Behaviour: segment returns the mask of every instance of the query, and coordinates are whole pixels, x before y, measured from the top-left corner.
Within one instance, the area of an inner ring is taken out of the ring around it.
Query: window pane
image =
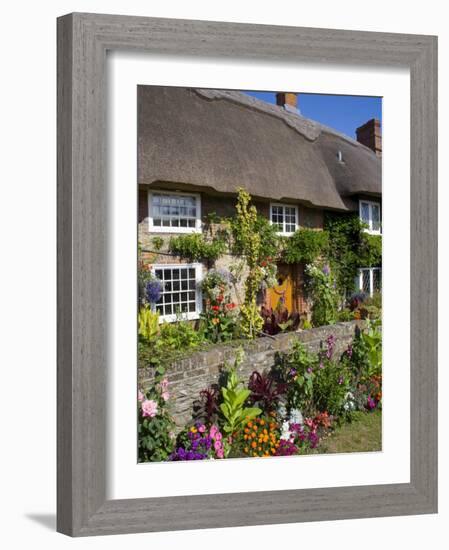
[[[365,202],[362,202],[361,205],[361,218],[365,223],[369,224],[370,217],[369,214],[369,204]]]
[[[378,268],[373,270],[373,287],[374,291],[380,291],[382,286],[381,275],[381,270],[382,269]]]
[[[365,269],[363,270],[362,271],[362,291],[368,294],[370,294],[370,270],[366,269]]]
[[[184,228],[195,229],[198,212],[197,205],[197,201],[196,197],[179,195],[165,194],[152,195],[152,208],[153,226],[169,228],[170,227],[176,228],[180,227]]]
[[[195,286],[196,284],[196,269],[191,267],[167,268],[159,266],[155,271],[156,276],[163,281],[163,288],[160,303],[156,305],[156,309],[161,316],[188,313],[194,313],[196,310],[196,303],[197,295]]]
[[[373,231],[379,231],[380,227],[380,208],[378,204],[373,204],[372,207],[372,227]]]

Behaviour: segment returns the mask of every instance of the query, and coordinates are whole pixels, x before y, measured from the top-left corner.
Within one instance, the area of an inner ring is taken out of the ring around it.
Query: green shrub
[[[312,322],[314,326],[328,325],[337,322],[338,300],[338,295],[333,278],[328,266],[321,268],[315,265],[308,265],[306,268],[306,273],[308,277],[307,287],[312,301]]]
[[[159,333],[159,312],[153,312],[148,306],[144,306],[140,308],[138,315],[138,333],[141,338],[147,342],[152,343]]]
[[[207,240],[203,234],[189,234],[172,237],[169,242],[169,248],[170,252],[189,261],[211,263],[215,262],[226,250],[226,244],[224,240],[219,237],[216,237],[212,240]]]
[[[283,251],[283,258],[286,263],[298,263],[303,262],[307,264],[313,263],[322,255],[326,252],[328,245],[329,237],[327,231],[321,231],[305,228],[300,228],[292,235],[284,240],[286,245]]]

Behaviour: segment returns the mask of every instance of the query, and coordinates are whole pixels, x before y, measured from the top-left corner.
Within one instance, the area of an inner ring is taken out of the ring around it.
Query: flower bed
[[[197,392],[197,399],[180,431],[175,430],[172,409],[175,402],[171,387],[177,380],[170,382],[164,368],[157,370],[151,385],[140,391],[138,403],[139,423],[139,456],[141,461],[182,460],[201,460],[215,458],[285,456],[305,454],[314,450],[321,439],[336,425],[347,421],[355,411],[363,411],[365,415],[381,407],[381,333],[377,324],[369,323],[341,350],[341,340],[332,331],[327,335],[324,344],[313,351],[292,334],[283,336],[285,349],[270,349],[273,362],[268,368],[258,370],[254,368],[257,351],[247,346],[245,350],[222,346],[222,355],[234,358],[215,372],[214,381]],[[250,377],[243,375],[245,362],[253,367]],[[184,372],[178,372],[181,376],[180,380],[184,380]]]

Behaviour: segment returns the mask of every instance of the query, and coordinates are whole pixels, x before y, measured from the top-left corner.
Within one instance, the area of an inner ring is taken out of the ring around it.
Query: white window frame
[[[359,199],[359,216],[361,221],[365,222],[362,217],[362,203],[369,205],[369,217],[368,228],[365,228],[364,231],[370,234],[376,235],[380,235],[382,231],[381,230],[381,207],[380,202],[361,199]],[[379,208],[379,229],[374,231],[372,227],[373,223],[372,210],[373,204]]]
[[[281,203],[270,203],[270,207],[269,218],[270,224],[273,225],[272,216],[273,207],[281,207],[285,209],[286,207],[295,209],[295,231],[291,232],[286,232],[285,229],[286,222],[285,221],[285,210],[283,212],[283,230],[277,232],[278,235],[289,236],[293,235],[299,226],[299,214],[297,205]]]
[[[174,233],[178,234],[185,233],[202,233],[201,212],[201,195],[197,193],[170,191],[155,189],[150,189],[148,192],[148,228],[150,233]],[[153,226],[153,218],[152,196],[161,194],[164,195],[184,196],[193,197],[196,199],[196,216],[195,227],[175,227]]]
[[[200,284],[203,278],[203,265],[200,263],[191,263],[187,264],[156,264],[152,266],[151,272],[156,276],[156,270],[161,269],[170,269],[191,268],[195,269],[196,297],[196,308],[195,312],[191,312],[181,313],[177,316],[176,314],[162,315],[159,316],[159,323],[168,322],[170,323],[179,320],[195,320],[199,319],[203,309],[203,301],[201,288]],[[152,304],[152,310],[156,312],[156,304]]]
[[[380,271],[380,277],[382,277],[382,268],[378,266],[376,267],[370,267],[360,268],[358,274],[356,278],[356,286],[359,292],[364,292],[363,287],[363,271],[369,271],[370,276],[369,287],[369,296],[372,297],[374,293],[374,271],[376,270]],[[382,285],[380,289],[381,291]]]

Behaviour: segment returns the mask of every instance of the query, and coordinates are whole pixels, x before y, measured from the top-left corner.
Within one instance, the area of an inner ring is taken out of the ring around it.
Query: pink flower
[[[200,424],[198,427],[198,431],[201,433],[204,433],[206,430],[206,428],[204,424]]]
[[[142,415],[145,417],[152,417],[156,416],[157,412],[157,403],[153,400],[146,400],[141,403]]]
[[[142,391],[140,390],[138,390],[138,401],[141,402],[145,399],[145,397]]]
[[[210,437],[214,439],[216,439],[217,432],[218,434],[219,432],[221,437],[221,434],[217,426],[213,424],[210,429]]]
[[[163,391],[161,395],[161,396],[164,401],[168,401],[170,396],[169,392],[167,391]]]
[[[167,391],[169,383],[168,379],[166,378],[164,378],[160,383],[161,391],[163,392]]]
[[[221,441],[215,441],[214,445],[214,449],[217,451],[220,451],[218,450],[222,449],[222,445]]]
[[[217,431],[214,438],[217,441],[221,441],[222,439],[222,435],[220,431]]]
[[[217,458],[221,459],[224,458],[224,453],[223,449],[218,449],[220,450],[216,450],[216,454]]]

